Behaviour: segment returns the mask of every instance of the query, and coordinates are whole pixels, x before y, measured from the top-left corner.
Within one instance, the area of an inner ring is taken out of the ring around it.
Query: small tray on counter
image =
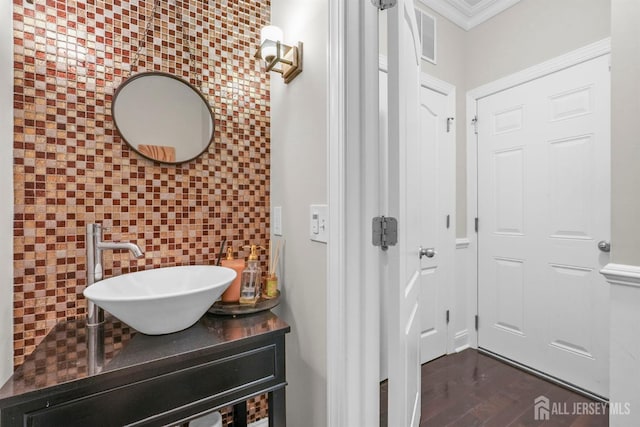
[[[278,289],[276,296],[272,298],[266,298],[261,296],[257,302],[253,305],[235,303],[224,303],[220,301],[215,302],[208,311],[209,313],[217,315],[239,315],[250,314],[272,309],[279,304],[281,295]]]

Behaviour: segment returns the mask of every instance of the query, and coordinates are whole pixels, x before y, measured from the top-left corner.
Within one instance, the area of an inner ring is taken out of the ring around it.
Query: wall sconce
[[[296,76],[302,72],[302,42],[298,42],[297,46],[291,46],[287,45],[282,42],[283,36],[282,30],[275,26],[264,26],[261,31],[261,45],[254,56],[265,61],[267,71],[274,71],[282,74],[285,83],[291,82]]]

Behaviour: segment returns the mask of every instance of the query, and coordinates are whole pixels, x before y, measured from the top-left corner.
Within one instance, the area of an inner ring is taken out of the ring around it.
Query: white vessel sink
[[[215,266],[179,266],[154,269],[125,274],[100,281],[86,288],[83,292],[84,296],[136,330],[145,334],[154,335],[173,333],[190,327],[201,317],[220,296],[236,276],[236,272],[230,268]]]

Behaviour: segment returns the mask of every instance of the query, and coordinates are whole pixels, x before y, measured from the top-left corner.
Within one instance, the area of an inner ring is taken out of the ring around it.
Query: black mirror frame
[[[152,71],[150,72],[144,72],[131,76],[120,84],[113,95],[111,106],[111,114],[114,125],[121,138],[127,145],[133,151],[144,158],[160,164],[173,165],[178,165],[189,162],[196,159],[207,152],[214,140],[215,136],[216,127],[214,114],[209,103],[202,93],[194,86],[189,82],[177,76],[163,72]],[[162,76],[174,79],[186,85],[198,95],[207,107],[211,117],[212,125],[211,138],[202,150],[198,154],[191,158],[174,162],[170,162],[158,160],[139,152],[126,138],[118,126],[115,116],[115,106],[117,98],[122,89],[126,87],[130,83],[144,76]]]

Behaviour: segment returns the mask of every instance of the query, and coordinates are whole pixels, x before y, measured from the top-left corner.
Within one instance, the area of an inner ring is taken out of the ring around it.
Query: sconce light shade
[[[265,61],[267,71],[274,71],[282,74],[285,83],[292,81],[296,76],[302,72],[302,43],[299,41],[297,46],[290,46],[282,43],[283,33],[281,29],[275,26],[264,26],[261,31],[261,44],[254,56]]]
[[[262,28],[261,33],[261,55],[264,60],[268,62],[272,61],[277,54],[277,43],[282,42],[283,38],[283,32],[279,27],[270,25]]]

